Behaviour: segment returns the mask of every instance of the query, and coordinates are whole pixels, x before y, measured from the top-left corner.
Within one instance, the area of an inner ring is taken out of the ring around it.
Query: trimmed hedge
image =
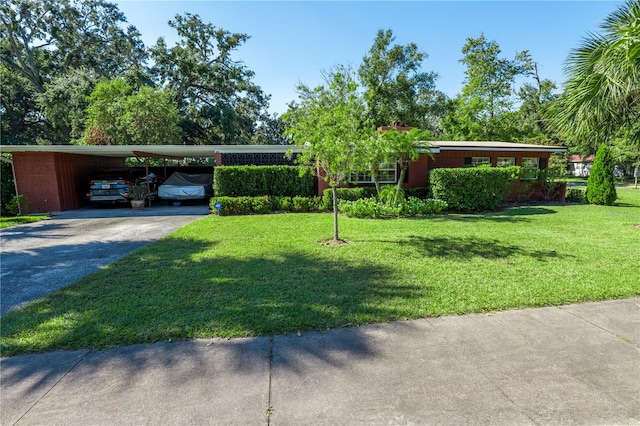
[[[315,182],[312,168],[303,166],[219,166],[214,169],[214,182],[213,187],[215,196],[237,197],[276,196],[296,196],[309,197],[314,195],[314,188]]]
[[[320,197],[308,197],[296,196],[292,197],[284,196],[272,196],[246,197],[214,197],[210,199],[210,208],[212,213],[218,215],[267,214],[276,211],[305,212],[312,212],[321,210],[322,201]],[[219,202],[221,206],[220,210],[215,208],[215,204]]]
[[[430,185],[434,198],[445,201],[449,210],[464,212],[494,210],[501,204],[512,183],[520,173],[518,166],[496,168],[486,167],[462,168],[443,168],[430,170]]]

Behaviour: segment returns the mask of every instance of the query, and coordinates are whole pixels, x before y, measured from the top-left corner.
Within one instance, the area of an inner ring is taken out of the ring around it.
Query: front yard
[[[335,246],[318,244],[332,236],[331,214],[279,214],[264,216],[207,217],[182,229],[156,243],[135,252],[108,267],[2,318],[1,340],[2,356],[59,349],[104,348],[135,343],[218,336],[223,338],[287,333],[430,316],[449,315],[627,297],[640,295],[640,190],[620,189],[616,206],[546,205],[519,207],[483,215],[438,215],[420,219],[367,220],[340,217],[341,234],[350,244]]]
[[[4,217],[0,217],[0,229],[25,224],[36,222],[48,218],[48,216],[44,215],[32,215],[34,216],[28,215],[30,216],[20,216]]]

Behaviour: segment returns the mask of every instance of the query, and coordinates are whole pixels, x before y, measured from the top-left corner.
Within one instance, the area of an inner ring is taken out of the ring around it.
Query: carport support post
[[[149,170],[148,157],[145,157],[145,161],[146,183],[147,189],[149,194],[151,193],[149,179]],[[151,198],[149,195],[148,199],[148,202],[150,208],[151,206]]]

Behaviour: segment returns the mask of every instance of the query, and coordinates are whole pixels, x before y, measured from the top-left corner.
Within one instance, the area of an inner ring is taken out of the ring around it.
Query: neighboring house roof
[[[571,163],[584,163],[593,162],[594,158],[594,155],[592,155],[585,157],[578,155],[570,155],[568,158],[568,162]]]

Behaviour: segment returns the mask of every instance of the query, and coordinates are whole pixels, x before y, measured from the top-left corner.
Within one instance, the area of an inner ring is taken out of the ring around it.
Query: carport
[[[104,145],[86,146],[64,145],[2,145],[0,149],[1,153],[11,153],[17,191],[29,199],[28,213],[43,213],[56,212],[80,208],[86,206],[86,193],[91,176],[96,172],[111,169],[125,167],[125,159],[130,157],[147,158],[215,158],[217,165],[227,164],[223,159],[230,155],[234,157],[251,156],[282,157],[292,146],[240,145]]]

